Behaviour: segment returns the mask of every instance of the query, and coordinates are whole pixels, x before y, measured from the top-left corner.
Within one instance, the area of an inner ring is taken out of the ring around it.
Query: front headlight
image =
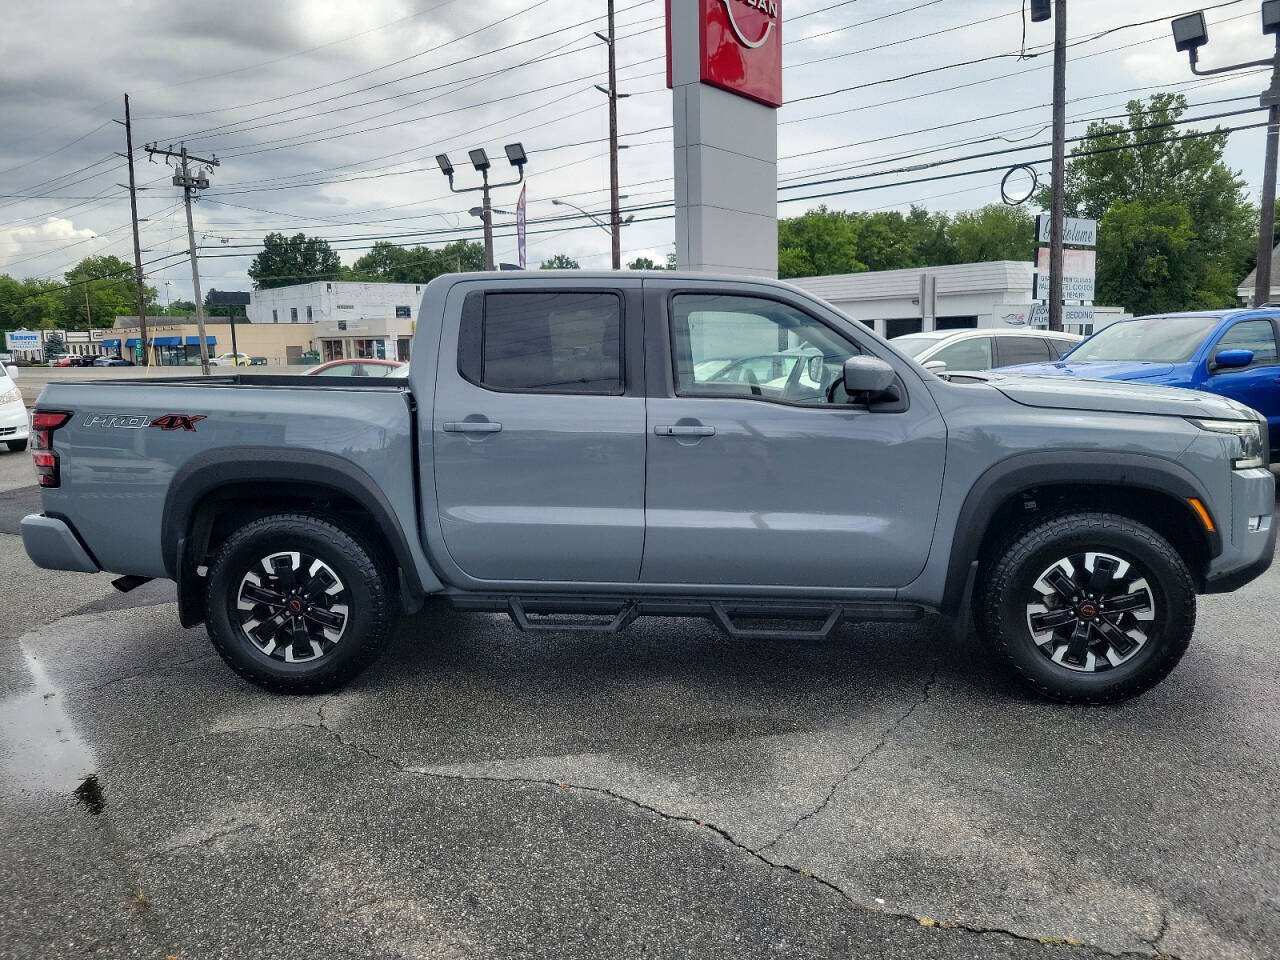
[[[0,405],[2,405],[18,401],[20,399],[21,395],[17,388],[13,388],[3,393],[0,393]]]
[[[1262,436],[1260,424],[1255,420],[1228,420],[1190,419],[1192,423],[1203,430],[1235,436],[1239,447],[1232,459],[1233,469],[1243,469],[1267,466],[1267,459],[1262,449]]]

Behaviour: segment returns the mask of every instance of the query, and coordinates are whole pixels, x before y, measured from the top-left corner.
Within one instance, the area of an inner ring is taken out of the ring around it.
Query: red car
[[[399,361],[379,359],[344,359],[326,362],[305,372],[307,376],[373,377],[384,377],[406,364]]]
[[[53,367],[69,367],[73,365],[71,355],[63,355],[52,361],[50,365]]]

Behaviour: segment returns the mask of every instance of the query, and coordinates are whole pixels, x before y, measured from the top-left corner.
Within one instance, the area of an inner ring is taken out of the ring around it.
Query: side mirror
[[[17,381],[21,376],[19,367],[15,366],[6,366],[5,369],[10,379]]]
[[[1237,369],[1249,366],[1254,361],[1254,352],[1246,349],[1229,349],[1220,351],[1214,355],[1212,365],[1213,369]]]
[[[947,368],[946,362],[939,360],[930,360],[923,363],[924,369],[936,375],[945,372]]]
[[[843,367],[843,381],[846,392],[851,396],[880,394],[893,384],[895,376],[893,368],[886,362],[878,358],[867,356],[853,356],[846,360]]]
[[[820,355],[816,355],[809,358],[807,362],[807,375],[809,379],[815,383],[822,383],[824,371],[824,358]]]

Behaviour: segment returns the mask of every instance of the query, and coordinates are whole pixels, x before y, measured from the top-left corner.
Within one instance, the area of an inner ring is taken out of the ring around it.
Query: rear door
[[[921,572],[928,556],[938,510],[946,442],[945,426],[927,389],[912,367],[854,325],[810,300],[767,286],[750,295],[741,287],[719,288],[713,282],[646,280],[648,416],[647,521],[641,580],[646,583],[684,585],[766,585],[849,588],[892,588],[907,584]],[[850,404],[838,382],[845,359],[860,352],[880,356],[898,370],[902,401],[873,411]],[[744,359],[771,354],[802,358],[781,381],[722,380],[704,358]]]
[[[444,544],[463,581],[549,581],[583,583],[627,583],[638,579],[644,533],[645,401],[643,393],[643,320],[638,279],[605,285],[504,282],[457,286],[455,293],[462,297],[460,322],[446,323],[442,338],[434,408],[435,489]]]
[[[1038,336],[1023,336],[999,335],[994,338],[998,367],[1006,367],[1027,364],[1037,364],[1046,363],[1053,359],[1045,339]]]

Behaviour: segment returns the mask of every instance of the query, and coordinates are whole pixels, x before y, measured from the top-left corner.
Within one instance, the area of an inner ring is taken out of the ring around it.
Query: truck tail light
[[[67,423],[73,414],[69,411],[44,411],[38,410],[33,413],[32,422],[33,440],[32,445],[34,462],[40,487],[51,488],[60,486],[59,456],[53,449],[52,434]]]

